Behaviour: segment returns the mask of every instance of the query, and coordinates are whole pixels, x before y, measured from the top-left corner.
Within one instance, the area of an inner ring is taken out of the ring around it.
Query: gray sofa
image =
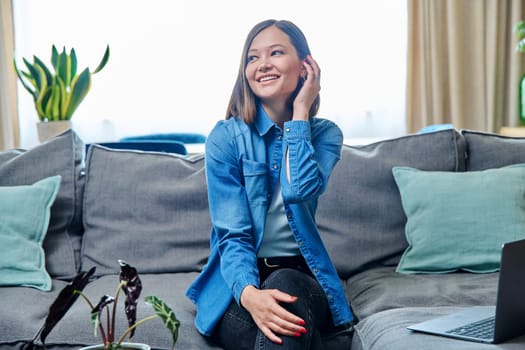
[[[49,227],[43,243],[45,264],[36,268],[47,272],[52,280],[51,291],[6,283],[0,276],[0,349],[22,349],[37,333],[47,314],[47,309],[58,293],[77,272],[95,266],[97,279],[88,284],[84,292],[94,300],[105,294],[113,294],[118,282],[118,259],[122,259],[138,269],[143,285],[143,295],[158,295],[173,308],[181,324],[177,349],[217,349],[197,333],[193,325],[194,307],[184,295],[186,288],[206,262],[210,227],[208,214],[203,154],[182,156],[174,154],[118,150],[92,145],[86,155],[84,144],[73,131],[68,131],[30,150],[11,150],[0,152],[0,186],[30,185],[41,179],[56,175],[61,175],[61,187],[51,209]],[[334,171],[327,191],[320,199],[317,219],[326,245],[335,263],[358,321],[351,349],[522,349],[525,345],[525,336],[497,345],[484,345],[413,333],[406,329],[407,325],[468,306],[494,304],[498,272],[473,273],[462,270],[444,273],[408,273],[396,271],[408,246],[406,227],[411,214],[407,215],[392,168],[400,166],[447,174],[482,171],[525,162],[525,140],[472,131],[451,129],[421,134],[415,134],[362,146],[344,146],[341,159]],[[88,306],[79,299],[47,338],[47,349],[72,349],[101,342],[93,334],[90,324]],[[155,349],[170,349],[170,335],[157,318],[137,328],[134,341],[148,343]],[[148,305],[139,303],[138,319],[153,314]],[[468,218],[471,212],[457,212],[457,218]],[[125,323],[123,311],[119,311],[121,329]],[[428,195],[432,194],[433,186],[428,186]]]

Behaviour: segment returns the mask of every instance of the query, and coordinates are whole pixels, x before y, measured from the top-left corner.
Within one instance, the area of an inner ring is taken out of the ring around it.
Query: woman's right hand
[[[283,308],[279,303],[292,303],[296,301],[297,297],[287,294],[276,289],[260,290],[251,285],[244,288],[241,294],[240,301],[242,305],[251,315],[258,327],[268,339],[275,343],[282,344],[282,339],[277,335],[294,336],[299,336],[307,332],[303,326],[305,322],[304,320]]]
[[[293,102],[293,120],[303,120],[308,121],[309,117],[309,111],[313,103],[321,90],[320,80],[321,74],[321,70],[317,62],[313,59],[311,55],[308,55],[302,64],[305,73],[303,85],[295,98]]]

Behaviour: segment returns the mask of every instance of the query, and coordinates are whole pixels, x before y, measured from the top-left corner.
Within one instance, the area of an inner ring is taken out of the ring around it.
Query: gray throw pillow
[[[509,165],[520,163],[525,163],[525,138],[503,136],[497,134],[467,130],[461,130],[460,132],[464,137],[466,141],[467,152],[466,171],[476,171],[503,167]]]
[[[405,236],[406,217],[404,213],[398,189],[392,174],[392,168],[396,166],[408,166],[424,170],[463,171],[465,148],[463,139],[456,130],[452,129],[428,133],[410,135],[362,146],[343,146],[342,157],[332,173],[326,192],[319,199],[317,218],[322,237],[337,269],[342,278],[346,278],[373,264],[396,265],[402,253],[408,246]]]
[[[83,187],[82,170],[83,172],[84,144],[73,130],[69,130],[47,141],[28,150],[22,150],[16,149],[0,152],[0,186],[11,186],[30,185],[45,178],[56,175],[61,175],[62,179],[59,192],[51,209],[51,217],[47,233],[44,242],[46,268],[51,277],[66,279],[73,277],[77,273],[80,263],[78,259],[81,245],[82,228],[81,221],[81,211]]]
[[[118,259],[122,259],[134,266],[142,273],[161,273],[199,271],[206,261],[209,254],[209,236],[211,228],[208,207],[203,155],[188,157],[174,154],[112,149],[93,144],[89,149],[86,162],[86,188],[84,196],[83,218],[85,230],[82,254],[82,268],[87,269],[96,265],[98,275],[119,273]]]

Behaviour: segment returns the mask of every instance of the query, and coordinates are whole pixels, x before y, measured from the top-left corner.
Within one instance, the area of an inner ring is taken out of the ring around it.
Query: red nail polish
[[[299,337],[300,335],[300,333],[296,332],[298,333],[294,333],[295,338],[296,337]]]
[[[300,331],[300,333],[305,334],[307,333],[307,330],[304,328],[303,327]]]
[[[305,325],[305,321],[304,320],[300,320],[299,323],[301,325]]]

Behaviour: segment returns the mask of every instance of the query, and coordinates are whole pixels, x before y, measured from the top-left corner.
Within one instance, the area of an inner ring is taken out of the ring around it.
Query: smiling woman
[[[315,50],[312,54],[322,68],[322,102],[319,114],[338,123],[347,138],[380,137],[394,136],[404,133],[404,112],[406,29],[406,2],[402,0],[378,0],[329,3],[307,0],[268,0],[261,6],[251,6],[240,0],[183,2],[162,0],[152,2],[139,0],[88,1],[48,0],[44,1],[14,0],[16,58],[48,55],[50,45],[75,47],[88,65],[96,65],[100,51],[110,44],[113,58],[93,85],[89,95],[77,111],[73,120],[74,127],[86,142],[113,141],[125,136],[161,132],[198,132],[207,135],[217,120],[223,119],[228,93],[233,85],[240,44],[252,23],[267,18],[290,19],[304,30]],[[37,119],[29,95],[18,93],[22,148],[38,143],[34,124]],[[385,52],[389,60],[385,64]]]

